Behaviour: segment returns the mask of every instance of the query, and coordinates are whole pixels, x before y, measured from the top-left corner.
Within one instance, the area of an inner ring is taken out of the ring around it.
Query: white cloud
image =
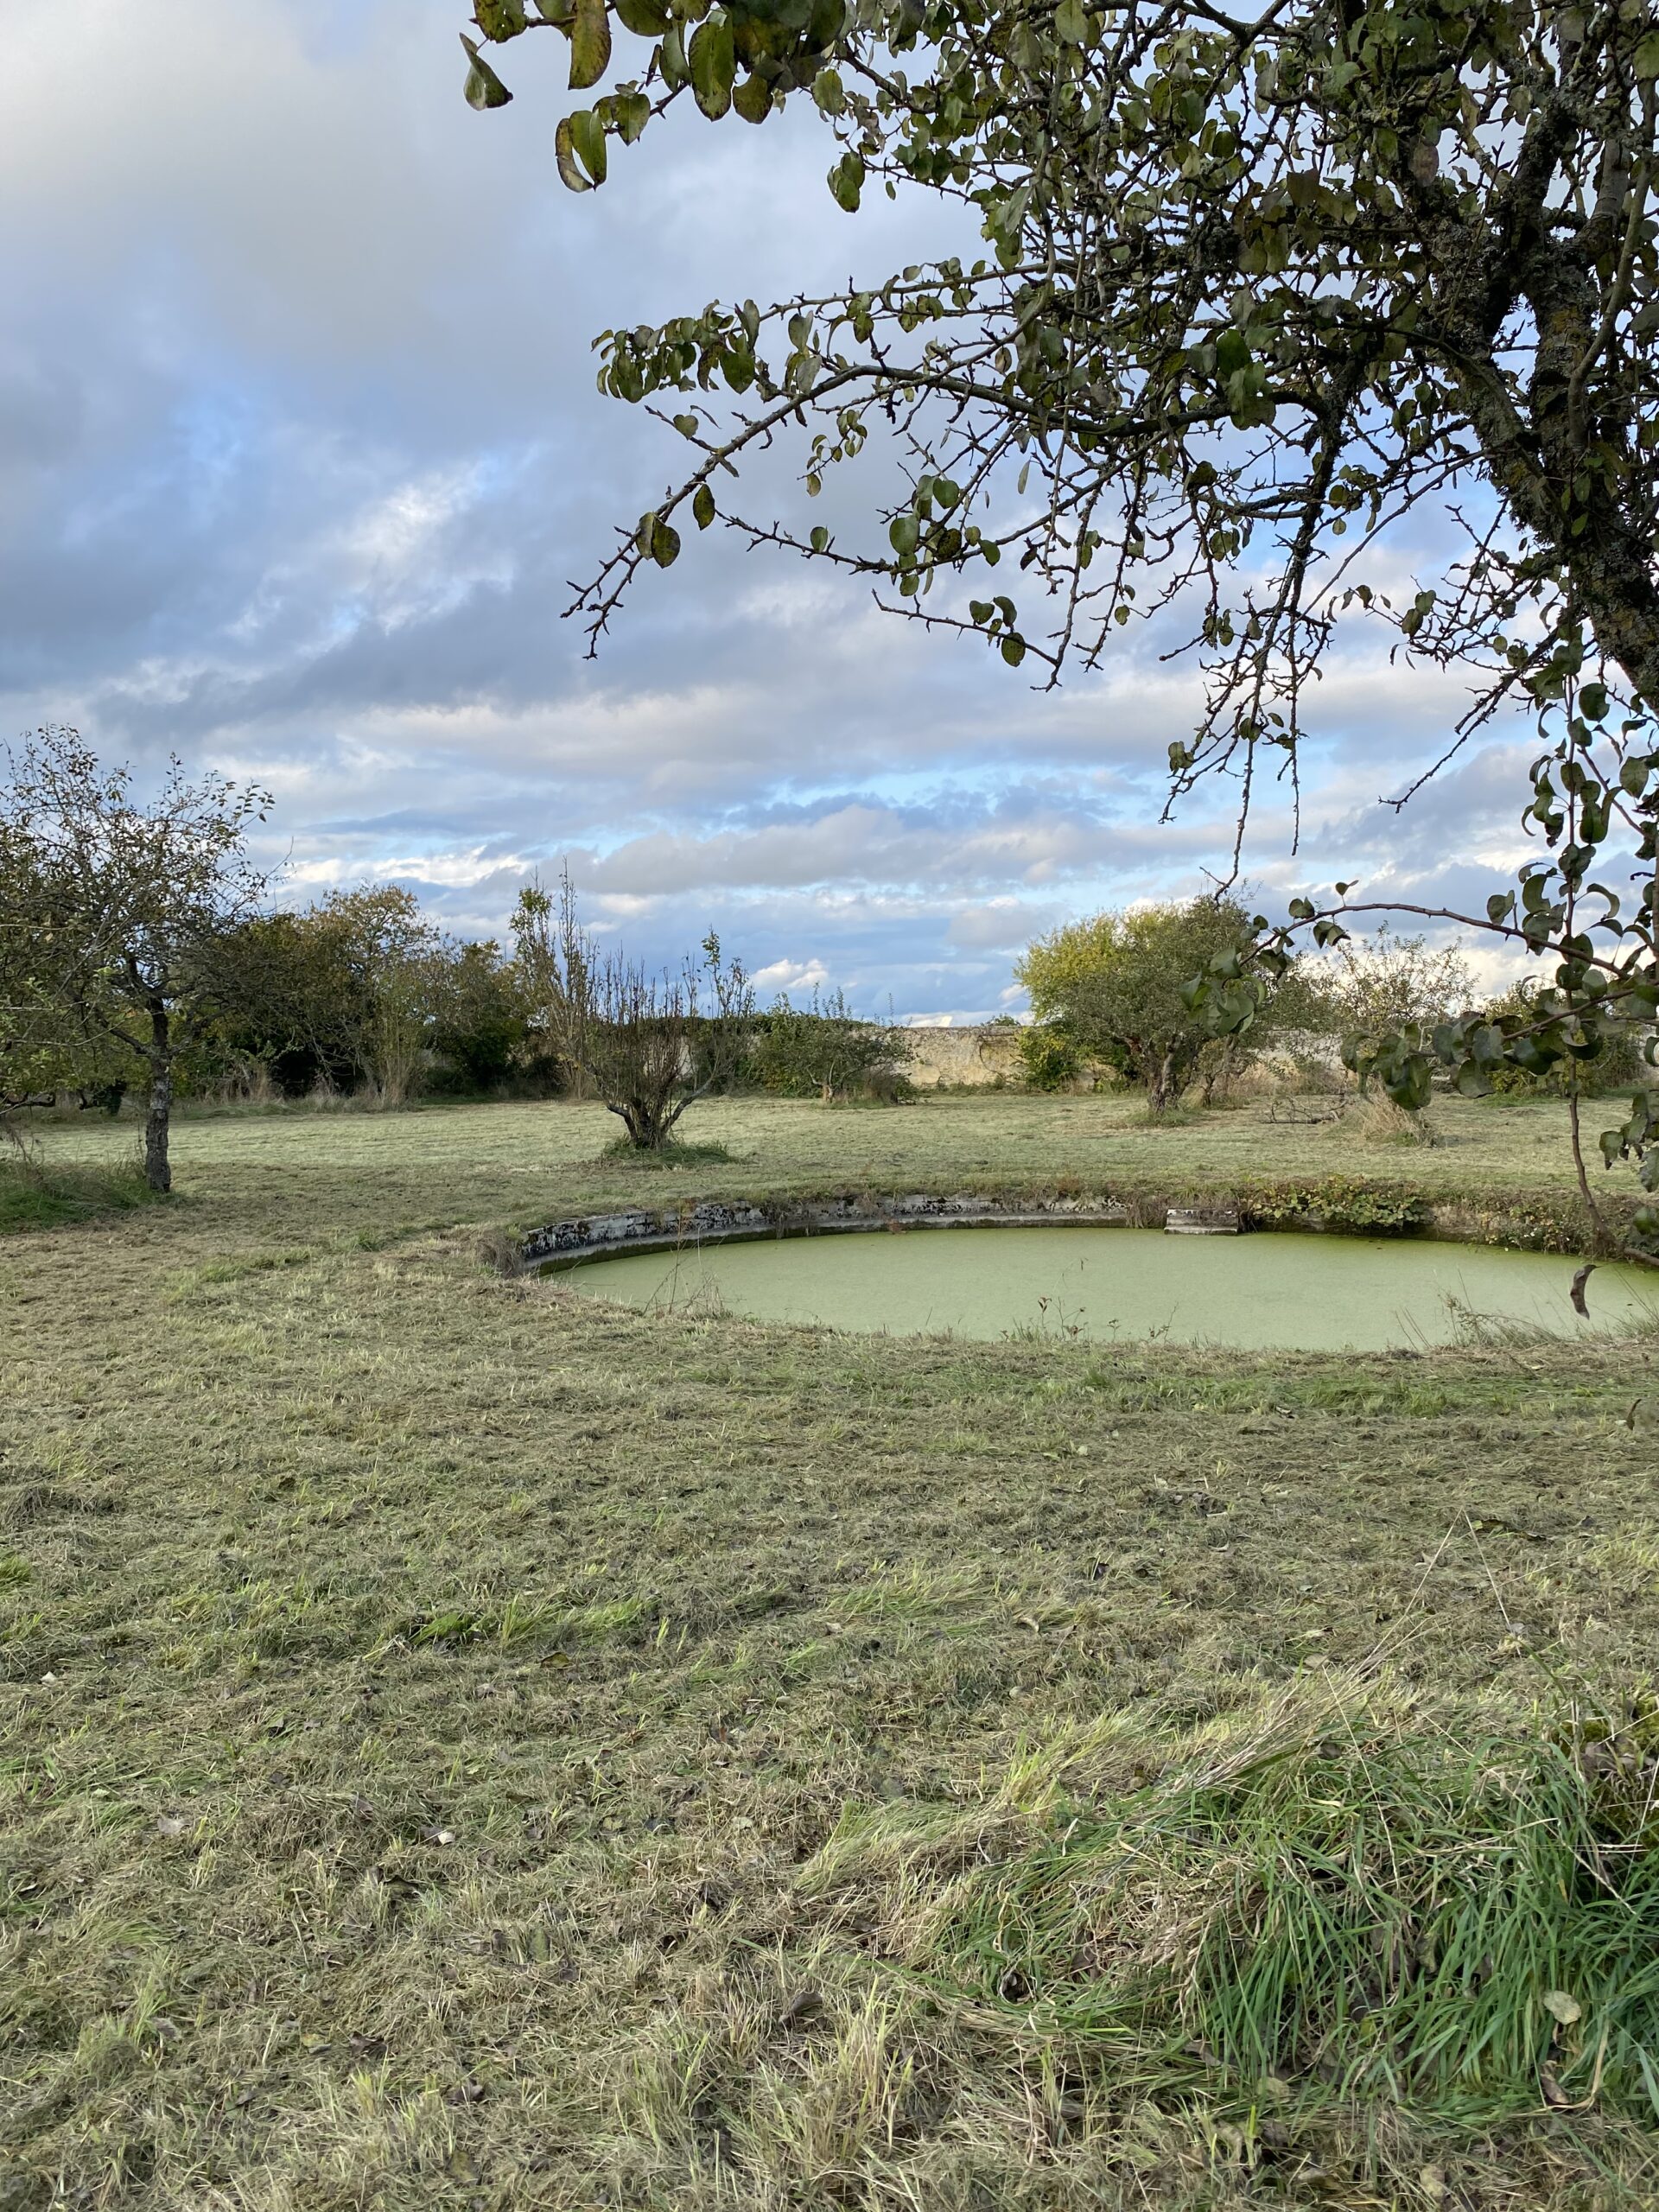
[[[754,973],[751,981],[762,992],[810,994],[830,983],[830,969],[823,961],[816,957],[799,962],[785,957],[773,961]]]

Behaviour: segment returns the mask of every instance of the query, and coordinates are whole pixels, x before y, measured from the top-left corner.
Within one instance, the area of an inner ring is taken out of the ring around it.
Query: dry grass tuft
[[[1425,1110],[1414,1110],[1400,1105],[1380,1091],[1371,1091],[1353,1101],[1344,1118],[1347,1131],[1360,1146],[1375,1148],[1391,1147],[1432,1147],[1441,1141]]]

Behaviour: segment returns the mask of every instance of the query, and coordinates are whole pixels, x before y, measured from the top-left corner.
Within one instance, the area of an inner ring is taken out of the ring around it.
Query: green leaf
[[[574,148],[571,118],[564,118],[556,125],[555,138],[555,157],[560,177],[568,188],[575,192],[584,192],[591,188],[591,184],[577,162]]]
[[[991,620],[995,609],[990,602],[971,599],[969,608],[970,618],[975,624],[982,626]]]
[[[477,43],[466,35],[461,33],[461,42],[469,57],[469,67],[464,87],[464,96],[468,105],[479,111],[499,108],[510,103],[512,96],[487,62],[482,59]]]
[[[888,536],[893,549],[903,560],[914,554],[918,540],[918,524],[914,515],[906,513],[896,516],[889,524]]]
[[[1080,0],[1060,0],[1053,16],[1054,32],[1063,43],[1074,46],[1085,45],[1090,36],[1090,22]]]
[[[733,92],[731,102],[733,109],[742,119],[755,126],[763,124],[772,111],[771,87],[767,80],[758,74],[750,74]]]
[[[659,56],[659,65],[664,81],[670,91],[678,91],[690,82],[690,71],[685,52],[683,27],[674,22],[663,37]]]
[[[528,20],[522,0],[476,0],[475,17],[486,39],[493,42],[505,42],[528,29]]]
[[[705,483],[697,487],[692,500],[692,516],[699,530],[706,530],[716,518],[716,504],[710,487]]]
[[[1634,58],[1635,73],[1639,79],[1648,80],[1659,78],[1659,29],[1648,33],[1637,45]]]
[[[858,212],[866,167],[859,155],[849,150],[829,174],[828,180],[832,194],[838,205],[849,213]]]
[[[710,120],[721,120],[730,109],[736,64],[731,20],[721,11],[708,17],[692,35],[688,57],[691,85],[697,106]]]
[[[673,426],[683,435],[689,438],[696,438],[701,430],[697,416],[689,414],[677,414],[672,419]]]
[[[1384,1088],[1395,1103],[1412,1111],[1419,1110],[1427,1104],[1432,1092],[1432,1063],[1426,1054],[1411,1054],[1402,1064],[1387,1071],[1378,1069]]]
[[[575,17],[571,31],[571,50],[569,83],[570,90],[587,89],[600,80],[611,60],[612,38],[608,10],[605,0],[575,0]]]
[[[651,103],[643,91],[632,90],[616,92],[599,103],[598,111],[608,129],[612,129],[625,144],[632,144],[639,139],[650,118]]]
[[[671,20],[667,9],[658,4],[656,0],[613,0],[614,12],[625,29],[637,35],[647,38],[659,38],[667,32]]]
[[[812,97],[820,111],[827,116],[836,117],[842,113],[845,106],[845,94],[842,80],[837,72],[832,67],[825,67],[817,73],[811,88]]]
[[[821,553],[827,550],[831,534],[826,526],[820,524],[814,527],[810,535],[810,543],[812,552]]]
[[[1217,373],[1224,378],[1229,378],[1249,367],[1251,360],[1250,348],[1243,334],[1232,327],[1220,333],[1216,343]]]
[[[569,116],[570,141],[577,156],[595,186],[605,182],[607,163],[605,134],[597,117],[591,110],[577,110]]]
[[[1008,665],[1017,668],[1022,662],[1027,650],[1025,641],[1017,634],[1010,634],[1001,639],[1000,649],[1002,658]]]
[[[672,565],[681,549],[681,542],[678,533],[663,519],[657,518],[653,521],[649,549],[651,557],[659,568],[666,569]]]

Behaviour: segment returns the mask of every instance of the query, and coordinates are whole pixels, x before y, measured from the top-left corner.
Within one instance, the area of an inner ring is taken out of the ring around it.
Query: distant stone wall
[[[1009,1087],[1023,1086],[1024,1072],[1020,1055],[1020,1027],[991,1023],[950,1027],[912,1027],[906,1031],[915,1054],[906,1070],[912,1083],[919,1089],[992,1086],[1000,1081]],[[1338,1077],[1343,1077],[1339,1039],[1320,1033],[1294,1032],[1277,1036],[1259,1058],[1262,1065],[1277,1075],[1287,1076],[1312,1065]],[[1083,1091],[1116,1082],[1110,1072],[1085,1071],[1071,1088]]]
[[[1023,1079],[1019,1052],[1020,1028],[1001,1023],[951,1027],[913,1027],[906,1032],[914,1053],[906,1072],[918,1089],[991,1086],[1000,1079],[1011,1085]]]

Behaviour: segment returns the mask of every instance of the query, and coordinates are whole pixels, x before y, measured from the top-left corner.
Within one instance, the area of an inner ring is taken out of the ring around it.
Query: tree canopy
[[[45,1049],[60,1063],[127,1056],[146,1077],[145,1174],[151,1189],[170,1190],[169,1127],[178,1063],[225,1001],[222,950],[231,933],[256,911],[266,883],[246,854],[246,836],[270,805],[269,794],[210,774],[191,782],[175,759],[151,798],[139,798],[128,768],[105,769],[72,728],[48,725],[7,755],[8,775],[0,787],[0,999],[11,1011],[0,1024],[0,1058],[27,1065]]]
[[[1088,1056],[1146,1089],[1152,1110],[1160,1113],[1178,1102],[1199,1074],[1205,1056],[1217,1051],[1213,1031],[1195,1003],[1191,981],[1217,959],[1240,956],[1251,942],[1253,918],[1237,901],[1200,898],[1184,904],[1154,905],[1119,913],[1103,912],[1053,931],[1028,947],[1015,967],[1039,1020],[1051,1019]],[[1252,1026],[1258,1042],[1269,1024],[1265,1007]]]
[[[747,299],[600,337],[601,388],[659,410],[692,446],[691,466],[632,525],[575,604],[597,640],[643,564],[674,563],[687,515],[866,576],[897,613],[984,640],[1009,664],[1098,665],[1125,627],[1161,615],[1205,672],[1202,713],[1169,749],[1173,796],[1218,770],[1237,779],[1239,839],[1264,772],[1294,782],[1311,684],[1344,620],[1381,622],[1395,652],[1463,673],[1471,704],[1437,753],[1446,760],[1505,702],[1536,714],[1544,744],[1518,805],[1541,852],[1480,913],[1427,909],[1557,964],[1525,1024],[1444,1024],[1379,1055],[1380,1078],[1409,1096],[1438,1057],[1474,1092],[1500,1064],[1594,1057],[1612,1023],[1654,1013],[1659,760],[1648,711],[1659,698],[1659,235],[1652,213],[1659,105],[1659,11],[1641,0],[477,0],[466,92],[480,108],[510,99],[500,48],[534,30],[565,35],[573,90],[597,94],[557,124],[557,168],[573,191],[603,184],[611,156],[677,105],[758,125],[791,101],[813,106],[834,143],[828,189],[851,213],[871,188],[917,188],[960,205],[985,250],[760,307]],[[874,444],[893,459],[858,537],[742,509],[745,461],[792,437],[808,493]],[[1400,910],[1344,885],[1292,908],[1292,924],[1338,943],[1346,913]],[[1217,978],[1209,1012],[1219,1027],[1250,1020],[1250,963]],[[1431,518],[1450,543],[1431,581],[1392,584]],[[1659,1186],[1653,1123],[1637,1112],[1610,1147],[1635,1153]]]
[[[677,104],[760,123],[792,99],[812,102],[840,148],[829,188],[851,211],[872,181],[923,186],[973,209],[988,250],[820,298],[721,308],[602,336],[601,385],[624,400],[662,397],[703,458],[627,538],[587,604],[601,624],[639,562],[674,558],[673,517],[704,518],[746,450],[789,424],[804,429],[808,486],[889,423],[913,465],[909,498],[885,513],[886,543],[855,549],[761,524],[809,555],[871,572],[914,601],[947,575],[1018,562],[1047,608],[941,613],[1015,649],[1096,658],[1119,626],[1197,588],[1211,710],[1176,763],[1183,778],[1258,746],[1294,747],[1302,684],[1330,635],[1332,542],[1354,532],[1344,556],[1430,498],[1473,530],[1456,587],[1381,612],[1414,652],[1478,663],[1497,690],[1565,684],[1597,646],[1636,690],[1659,696],[1659,594],[1654,574],[1659,261],[1650,219],[1659,19],[1645,0],[1573,6],[1542,0],[1281,0],[1237,13],[1199,0],[643,0],[478,1],[477,26],[496,43],[551,26],[569,36],[572,87],[615,86],[558,125],[561,175],[577,191],[605,181],[609,142],[631,143]],[[502,96],[480,53],[468,89],[485,105]]]

